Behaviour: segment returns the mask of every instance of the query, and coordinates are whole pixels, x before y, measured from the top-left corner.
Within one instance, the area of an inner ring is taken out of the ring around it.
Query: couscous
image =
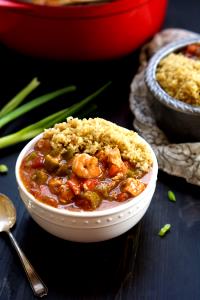
[[[22,163],[20,170],[22,180],[28,191],[35,196],[35,198],[47,204],[58,208],[92,210],[99,208],[104,201],[121,203],[138,195],[146,188],[147,183],[143,181],[143,176],[151,170],[152,164],[152,156],[149,149],[140,137],[135,132],[121,127],[113,123],[100,118],[86,119],[68,118],[66,122],[55,125],[54,127],[45,131],[42,138],[38,140],[33,149],[27,154]]]
[[[174,98],[193,105],[200,105],[200,60],[191,55],[187,52],[182,52],[178,53],[172,53],[170,54],[160,61],[156,71],[156,78],[161,87],[171,96]]]

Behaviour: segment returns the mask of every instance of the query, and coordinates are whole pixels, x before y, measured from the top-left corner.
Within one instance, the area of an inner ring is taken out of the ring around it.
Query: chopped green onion
[[[172,193],[171,189],[169,192],[168,190],[168,197],[170,201],[175,202],[176,202],[176,197],[174,193],[173,191]]]
[[[16,132],[6,136],[0,138],[0,149],[5,148],[20,142],[28,140],[34,137],[40,133],[46,128],[48,128],[52,126],[56,123],[60,122],[64,120],[68,117],[71,116],[79,111],[97,96],[110,85],[110,82],[105,85],[92,94],[81,101],[67,108],[53,114],[41,120],[22,129]]]
[[[35,78],[24,88],[12,99],[0,110],[0,117],[2,117],[16,108],[30,93],[39,86],[40,83],[37,78]]]
[[[8,167],[4,164],[0,164],[0,173],[7,173],[8,171]]]
[[[23,105],[12,111],[0,119],[0,128],[1,128],[6,124],[10,122],[18,117],[35,108],[57,97],[66,93],[76,90],[76,87],[74,86],[69,86],[64,88],[41,96]]]
[[[162,237],[170,230],[171,226],[170,224],[165,224],[160,230],[158,234],[161,238]]]

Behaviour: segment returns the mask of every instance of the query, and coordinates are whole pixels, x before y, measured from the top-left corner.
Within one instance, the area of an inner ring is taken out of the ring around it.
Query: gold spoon
[[[0,232],[6,232],[8,235],[21,261],[29,281],[33,291],[36,296],[42,297],[48,294],[48,290],[47,288],[40,278],[18,245],[14,237],[10,231],[9,229],[12,228],[16,221],[16,210],[11,200],[5,195],[0,193]]]

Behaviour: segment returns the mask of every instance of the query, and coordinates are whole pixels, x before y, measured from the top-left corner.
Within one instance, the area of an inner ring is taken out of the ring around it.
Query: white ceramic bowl
[[[70,211],[56,208],[46,205],[34,198],[34,196],[27,191],[20,177],[19,168],[24,157],[42,135],[39,135],[30,141],[23,149],[19,155],[16,164],[16,177],[19,188],[20,195],[28,211],[37,224],[50,233],[63,239],[79,242],[96,242],[110,239],[120,235],[127,231],[140,221],[148,208],[155,190],[158,168],[157,161],[154,153],[150,146],[141,137],[141,141],[145,142],[150,149],[153,159],[153,166],[149,182],[145,190],[141,194],[125,203],[123,203],[117,206],[100,211]]]

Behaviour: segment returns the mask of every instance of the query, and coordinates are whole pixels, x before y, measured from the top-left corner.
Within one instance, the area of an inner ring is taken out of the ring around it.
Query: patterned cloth
[[[156,154],[159,166],[159,168],[169,174],[185,178],[189,182],[193,184],[200,185],[200,142],[194,143],[187,143],[171,144],[163,131],[158,128],[155,119],[154,114],[151,108],[152,102],[152,96],[147,89],[144,79],[144,75],[145,67],[147,66],[149,58],[160,48],[171,42],[182,38],[199,36],[197,34],[189,31],[178,29],[166,29],[155,36],[150,43],[146,44],[143,48],[140,55],[140,67],[137,74],[134,78],[131,84],[131,89],[129,101],[130,101],[130,108],[135,117],[133,123],[135,130],[150,143]]]

